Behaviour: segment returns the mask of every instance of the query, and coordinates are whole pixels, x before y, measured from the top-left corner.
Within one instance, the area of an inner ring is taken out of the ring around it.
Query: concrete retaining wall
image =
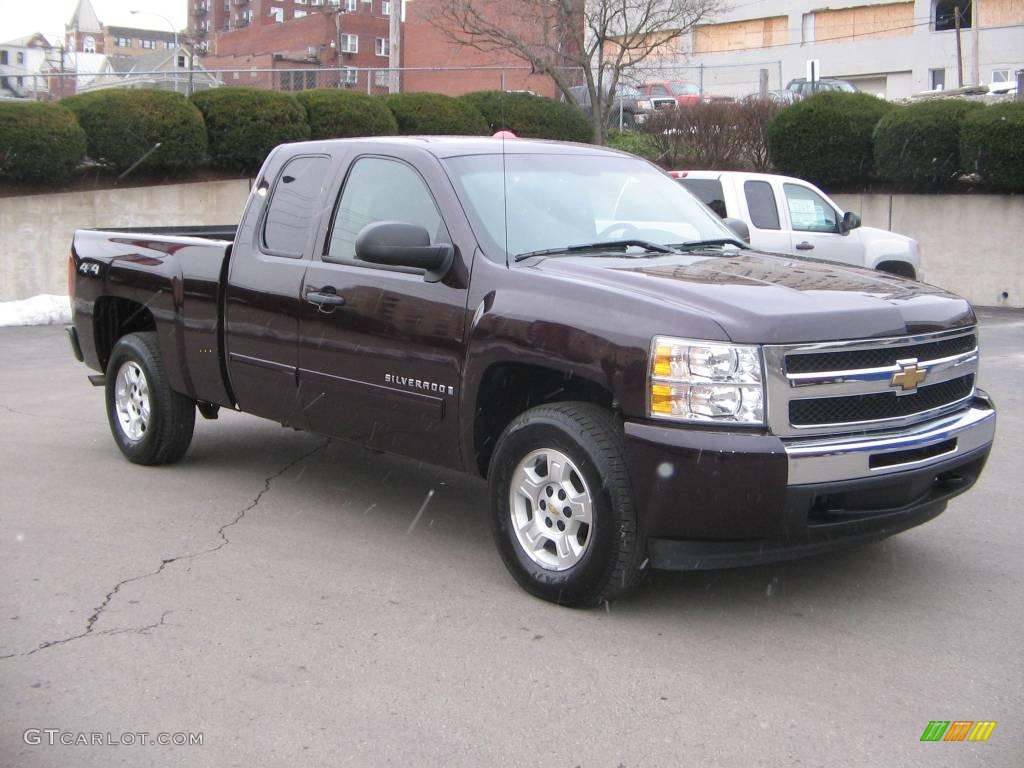
[[[78,228],[235,224],[238,220],[248,193],[248,179],[34,196],[0,198],[0,301],[22,299],[43,293],[66,293],[66,262],[74,230]],[[977,305],[1024,308],[1024,196],[976,195],[901,195],[857,194],[835,196],[838,205],[861,214],[865,225],[891,229],[920,241],[926,281],[963,295]]]
[[[961,295],[980,306],[1024,307],[1024,195],[932,195],[840,194],[832,197],[842,208],[861,214],[864,225],[888,229],[915,238],[921,246],[922,265],[926,282],[945,288]]]
[[[40,294],[67,294],[67,263],[74,231],[82,228],[237,224],[249,192],[249,180],[238,180],[181,184],[0,198],[0,301],[23,299]]]

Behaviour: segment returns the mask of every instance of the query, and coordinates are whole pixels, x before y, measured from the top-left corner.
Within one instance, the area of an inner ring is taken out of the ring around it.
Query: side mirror
[[[742,220],[730,217],[724,217],[723,222],[744,242],[750,245],[750,234],[748,225]]]
[[[845,234],[852,230],[860,227],[862,222],[860,216],[851,212],[845,212],[840,224],[840,233]]]
[[[371,223],[360,231],[355,242],[356,259],[382,265],[422,269],[426,271],[428,281],[439,281],[450,267],[454,255],[453,245],[445,243],[431,245],[429,232],[420,225],[391,221]]]

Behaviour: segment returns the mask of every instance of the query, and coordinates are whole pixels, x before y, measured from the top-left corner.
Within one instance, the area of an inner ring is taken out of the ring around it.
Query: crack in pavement
[[[64,644],[90,635],[118,634],[131,632],[142,634],[164,625],[166,616],[172,611],[165,611],[159,622],[139,628],[125,628],[109,630],[94,631],[94,626],[114,598],[125,585],[157,576],[169,565],[175,562],[193,559],[216,552],[228,545],[230,540],[225,533],[226,529],[236,525],[253,509],[259,504],[262,498],[270,489],[271,483],[292,468],[330,445],[332,439],[328,438],[322,444],[304,453],[264,479],[264,486],[249,504],[237,513],[233,519],[218,528],[217,535],[222,539],[219,544],[199,552],[186,554],[162,560],[158,568],[150,572],[128,578],[119,582],[107,593],[102,602],[87,619],[85,631],[68,637],[45,642],[27,652],[0,655],[0,660],[23,656],[30,656],[44,649]]]

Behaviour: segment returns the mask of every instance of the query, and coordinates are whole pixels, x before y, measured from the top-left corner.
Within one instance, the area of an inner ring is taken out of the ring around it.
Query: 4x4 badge
[[[901,391],[896,394],[907,394],[915,392],[920,384],[926,379],[928,370],[917,366],[917,359],[896,361],[901,367],[900,371],[894,373],[891,379],[891,386],[895,387],[899,387]]]

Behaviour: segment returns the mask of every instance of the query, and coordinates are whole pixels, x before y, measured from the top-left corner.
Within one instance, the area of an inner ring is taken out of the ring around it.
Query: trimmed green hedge
[[[1011,191],[1024,191],[1024,102],[1017,101],[999,104],[971,113],[963,122],[960,134],[960,148],[963,167],[968,171],[976,171],[981,177],[983,183],[995,189]]]
[[[207,140],[202,115],[183,95],[169,91],[153,89],[106,89],[65,98],[59,103],[74,112],[87,137],[87,154],[93,161],[109,163],[119,170],[127,169],[148,153],[159,142],[161,146],[146,158],[139,168],[152,169],[186,169],[201,164],[206,156]]]
[[[323,88],[299,92],[296,96],[306,111],[312,139],[319,139],[387,135],[398,134],[398,125],[392,113],[381,100],[357,91],[342,89]]]
[[[17,183],[24,182],[57,185],[67,180],[85,157],[87,138],[72,112],[60,105],[31,102],[0,102],[0,179]]]
[[[880,119],[895,107],[886,101],[865,93],[825,92],[803,100],[783,110],[770,124],[768,130],[769,152],[773,166],[781,173],[804,178],[820,185],[850,188],[870,180],[873,173],[873,132]]]
[[[252,88],[219,88],[197,92],[190,98],[202,113],[206,125],[211,163],[218,168],[240,171],[256,171],[273,148],[280,144],[308,139],[310,131],[305,110],[295,97],[289,94]]]
[[[489,135],[487,122],[479,110],[467,102],[441,94],[417,92],[392,94],[384,97],[385,103],[395,117],[401,134],[406,135]]]
[[[877,173],[882,179],[906,188],[931,189],[948,186],[955,183],[962,169],[960,159],[960,129],[964,119],[974,111],[984,109],[981,104],[958,99],[942,99],[917,103],[892,110],[879,121],[874,133],[874,156]]]
[[[457,98],[475,107],[484,117],[492,133],[504,129],[510,130],[520,137],[570,141],[587,143],[592,139],[593,129],[587,117],[575,107],[547,98],[527,93],[511,93],[500,91],[480,91],[463,95]]]
[[[606,137],[606,141],[609,148],[630,153],[655,162],[662,154],[662,151],[654,137],[650,133],[629,130],[620,132],[616,130],[608,133]]]

